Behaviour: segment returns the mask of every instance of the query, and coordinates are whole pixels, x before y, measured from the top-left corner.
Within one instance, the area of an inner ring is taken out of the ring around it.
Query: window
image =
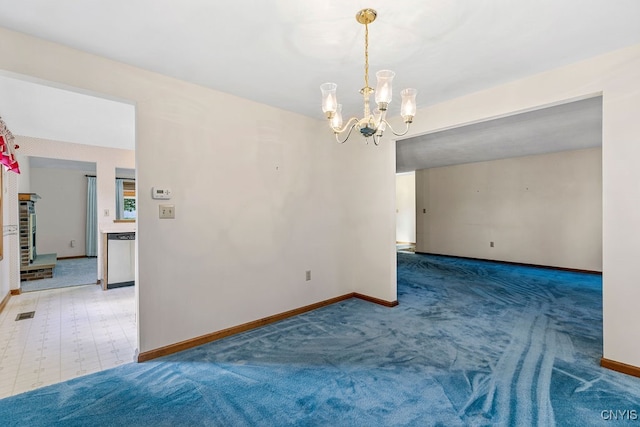
[[[123,219],[136,219],[136,206],[135,181],[124,181],[123,184],[123,196],[124,200],[123,207]]]
[[[135,179],[116,178],[116,221],[134,221],[136,218],[136,192]]]

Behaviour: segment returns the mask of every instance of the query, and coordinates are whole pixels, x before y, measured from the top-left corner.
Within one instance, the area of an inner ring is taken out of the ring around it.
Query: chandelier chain
[[[365,92],[368,92],[369,84],[369,72],[368,41],[368,24],[365,24],[365,84],[364,89],[365,87]]]

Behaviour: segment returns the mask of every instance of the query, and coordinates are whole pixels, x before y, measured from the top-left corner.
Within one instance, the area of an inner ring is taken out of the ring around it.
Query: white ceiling
[[[354,20],[355,13],[364,6],[378,10],[378,18],[370,27],[370,54],[371,72],[386,68],[396,71],[396,95],[390,109],[392,115],[399,109],[398,90],[410,86],[418,88],[418,106],[423,107],[627,46],[640,43],[640,0],[542,0],[538,1],[486,0],[465,1],[405,0],[304,1],[296,0],[236,0],[232,2],[151,0],[84,0],[0,0],[0,26],[50,40],[96,54],[322,120],[319,85],[326,81],[338,82],[338,94],[346,116],[361,114],[361,100],[357,92],[363,85],[363,48],[364,28]],[[0,112],[9,124],[10,108],[0,104]]]
[[[10,73],[0,73],[0,114],[13,134],[90,145],[127,149],[135,149],[135,105],[58,87],[29,79],[25,79]]]
[[[396,147],[396,160],[397,172],[405,172],[436,167],[508,158],[598,147],[602,145],[602,96],[590,98],[518,114],[423,135],[398,141]]]

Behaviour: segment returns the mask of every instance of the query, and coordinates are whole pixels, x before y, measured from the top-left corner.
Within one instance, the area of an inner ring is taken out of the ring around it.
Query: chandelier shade
[[[343,124],[342,113],[342,104],[337,104],[337,107],[333,117],[332,116],[331,122],[330,124],[332,128],[341,128]]]
[[[367,139],[371,137],[377,146],[387,127],[395,136],[401,136],[407,133],[415,115],[417,107],[416,101],[417,89],[404,89],[401,93],[402,102],[401,109],[401,115],[406,126],[405,130],[397,133],[386,120],[386,114],[393,95],[392,84],[396,73],[390,70],[381,70],[376,73],[377,82],[375,90],[369,86],[368,29],[368,24],[372,23],[377,17],[377,12],[372,9],[363,9],[356,14],[356,21],[365,26],[365,60],[364,87],[359,91],[363,97],[364,113],[362,118],[352,117],[344,125],[342,115],[342,105],[337,102],[337,84],[329,82],[323,83],[320,87],[322,95],[322,110],[328,120],[338,142],[344,144],[355,128]],[[374,100],[377,108],[372,112],[370,105],[370,95],[375,93]],[[340,134],[347,134],[344,138],[340,138]]]
[[[335,113],[337,109],[337,100],[336,96],[337,84],[333,83],[325,83],[321,85],[322,99],[322,108],[324,113]]]
[[[392,99],[392,81],[395,76],[395,72],[388,70],[381,70],[376,73],[377,83],[375,94],[375,101],[379,107],[381,103],[386,104],[390,103]]]
[[[416,100],[417,90],[412,88],[408,88],[401,91],[402,102],[401,109],[401,115],[406,122],[411,123],[416,113],[417,107]]]

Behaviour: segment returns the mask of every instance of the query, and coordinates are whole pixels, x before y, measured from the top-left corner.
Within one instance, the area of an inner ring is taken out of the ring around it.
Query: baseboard
[[[437,256],[453,258],[467,259],[471,260],[492,262],[497,263],[517,266],[521,266],[541,268],[555,270],[573,272],[591,274],[602,275],[601,271],[588,270],[544,265],[525,263],[508,261],[489,259],[469,257],[442,254],[423,252],[415,252],[416,254]]]
[[[0,313],[1,313],[7,304],[12,294],[11,292],[8,292],[4,297],[0,303]]]
[[[169,345],[156,349],[144,352],[138,354],[137,361],[142,362],[169,355],[237,334],[251,330],[295,316],[352,298],[357,298],[388,307],[393,307],[399,304],[397,301],[387,301],[357,293],[350,293],[282,313],[270,316],[250,322],[236,326]]]
[[[398,305],[398,301],[396,300],[392,301],[388,301],[369,296],[357,293],[354,293],[352,297],[360,299],[370,302],[388,307],[394,307]]]
[[[602,357],[600,363],[602,367],[609,369],[629,375],[636,377],[640,377],[640,367],[638,367],[620,362],[615,361]]]
[[[134,286],[135,282],[136,281],[129,281],[125,282],[113,283],[107,284],[106,289],[113,289],[117,288],[124,287]]]
[[[21,289],[11,289],[10,294],[14,296],[16,296],[21,294]]]
[[[78,259],[89,258],[85,255],[80,255],[76,256],[72,256],[62,257],[57,257],[57,260],[65,260],[74,259]]]

